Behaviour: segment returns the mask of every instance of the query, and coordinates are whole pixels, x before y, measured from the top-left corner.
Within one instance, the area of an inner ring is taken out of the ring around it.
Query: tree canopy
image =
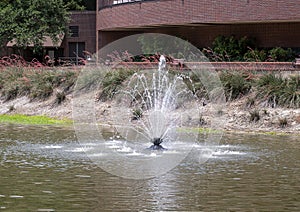
[[[64,3],[66,7],[70,10],[81,10],[85,9],[85,7],[83,3],[83,0],[63,0]]]
[[[70,10],[95,10],[96,8],[96,0],[63,0],[65,4],[66,7]]]
[[[1,0],[0,5],[0,46],[5,46],[8,41],[15,40],[18,47],[25,47],[30,44],[40,48],[46,35],[49,36],[53,41],[57,41],[58,35],[66,32],[69,15],[68,8],[63,0]]]

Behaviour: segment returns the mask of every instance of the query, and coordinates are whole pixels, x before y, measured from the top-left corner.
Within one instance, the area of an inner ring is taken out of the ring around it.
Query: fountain
[[[193,93],[192,89],[187,87],[186,81],[191,79],[186,75],[168,71],[168,69],[165,56],[161,54],[159,62],[158,69],[142,71],[135,73],[130,79],[127,85],[118,92],[113,103],[114,107],[122,108],[114,111],[113,119],[117,130],[124,138],[128,139],[129,131],[134,130],[139,135],[137,139],[129,139],[138,143],[144,141],[153,143],[148,149],[153,150],[167,150],[162,145],[163,142],[171,142],[178,139],[178,127],[188,121],[185,119],[189,117],[189,113],[195,112],[198,108],[199,101],[197,96]],[[140,117],[133,119],[129,122],[132,111],[136,109],[140,111]],[[192,117],[190,121],[192,123]]]
[[[205,59],[200,51],[185,41],[171,36],[156,34],[144,34],[141,36],[150,36],[165,44],[166,48],[160,56],[158,68],[147,68],[135,72],[123,82],[119,86],[108,106],[95,101],[96,92],[84,92],[83,88],[88,86],[90,91],[98,91],[98,85],[108,73],[116,71],[114,68],[116,61],[108,62],[108,55],[117,50],[121,52],[127,51],[134,55],[140,55],[145,54],[152,55],[162,50],[151,52],[141,52],[141,48],[137,41],[141,35],[135,35],[120,39],[105,47],[99,52],[98,57],[103,58],[103,63],[100,62],[97,66],[86,66],[78,78],[73,101],[73,109],[74,125],[77,137],[84,151],[100,168],[114,175],[132,179],[143,179],[158,176],[174,168],[191,152],[199,158],[199,162],[205,162],[212,153],[213,147],[220,141],[221,134],[215,130],[209,133],[199,131],[204,114],[208,121],[207,128],[221,129],[223,125],[222,109],[225,100],[221,84],[217,75],[209,64],[203,65],[196,63]],[[180,59],[192,63],[185,72],[173,69],[166,63],[166,56]],[[205,91],[208,105],[203,106],[197,90]],[[199,145],[202,147],[195,152],[194,147]],[[100,116],[105,112],[107,116]],[[170,47],[175,43],[174,48]]]

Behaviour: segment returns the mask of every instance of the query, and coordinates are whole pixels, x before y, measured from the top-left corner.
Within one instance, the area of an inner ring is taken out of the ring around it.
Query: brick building
[[[211,46],[214,39],[219,35],[235,35],[238,37],[247,36],[256,38],[257,44],[261,47],[288,47],[300,50],[300,0],[236,0],[216,0],[212,1],[206,0],[96,0],[96,11],[92,11],[72,12],[69,28],[72,35],[65,36],[62,42],[57,46],[45,46],[44,53],[55,57],[68,58],[84,57],[86,52],[94,53],[102,47],[115,40],[132,34],[152,32],[162,33],[177,36],[189,41],[198,48]]]
[[[64,50],[62,55],[60,55],[60,58],[64,58],[73,60],[79,57],[85,58],[90,54],[96,53],[96,11],[77,11],[71,13],[71,20],[69,26],[70,35],[66,36],[61,46]]]
[[[289,47],[297,49],[300,47],[300,0],[240,0],[216,0],[212,1],[206,0],[97,0],[97,48],[101,48],[112,41],[125,36],[137,33],[154,32],[178,36],[189,41],[194,45],[200,48],[210,46],[217,35],[235,35],[238,37],[245,35],[256,38],[260,47]]]
[[[72,11],[69,26],[69,34],[65,35],[59,35],[59,42],[56,43],[52,42],[51,38],[46,36],[42,46],[43,46],[43,52],[34,53],[32,45],[28,46],[25,50],[19,49],[15,46],[15,40],[8,42],[7,47],[7,52],[1,52],[3,57],[5,55],[17,54],[21,54],[25,60],[32,60],[32,58],[36,58],[40,61],[43,61],[46,54],[52,58],[60,59],[64,61],[70,61],[73,63],[78,62],[78,58],[82,58],[86,57],[90,53],[96,53],[96,11]]]

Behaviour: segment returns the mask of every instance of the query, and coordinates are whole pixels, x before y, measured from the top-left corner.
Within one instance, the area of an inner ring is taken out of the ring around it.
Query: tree
[[[65,4],[66,7],[70,10],[96,10],[96,0],[63,0]]]
[[[10,41],[14,39],[16,42],[16,46],[24,48],[30,44],[37,48],[41,47],[46,35],[49,36],[55,43],[58,39],[57,35],[58,35],[66,32],[69,19],[69,12],[63,0],[1,0],[0,7],[0,46],[3,47]]]
[[[85,5],[84,5],[82,0],[63,0],[65,5],[68,9],[69,10],[83,10],[85,9]]]

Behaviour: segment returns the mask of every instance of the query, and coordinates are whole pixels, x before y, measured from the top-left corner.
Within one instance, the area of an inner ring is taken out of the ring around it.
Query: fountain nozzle
[[[163,139],[161,138],[154,138],[150,141],[154,144],[149,148],[147,149],[154,150],[166,150],[165,148],[160,145],[163,141]]]
[[[163,141],[163,139],[161,138],[153,138],[152,141],[153,144],[156,145],[160,145]]]

